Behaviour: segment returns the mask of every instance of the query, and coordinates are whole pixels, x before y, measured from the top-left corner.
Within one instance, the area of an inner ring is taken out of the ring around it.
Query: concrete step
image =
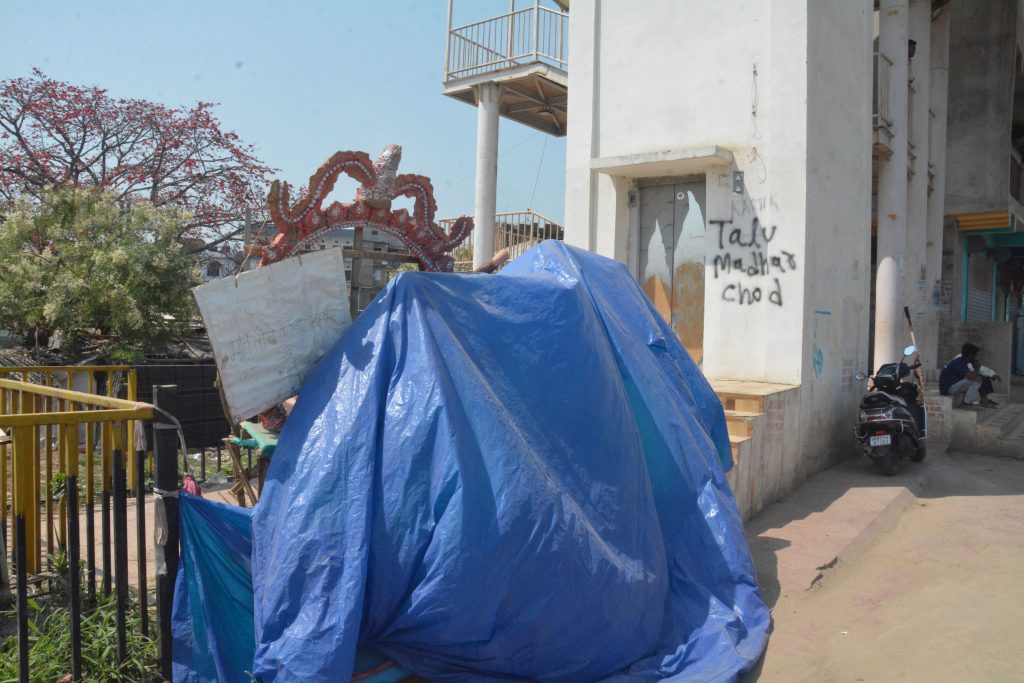
[[[793,389],[791,385],[783,385],[768,383],[733,380],[708,380],[722,403],[725,414],[733,458],[735,462],[739,462],[742,446],[746,451],[752,447],[756,428],[764,414],[766,397],[782,391]]]
[[[738,459],[740,448],[743,444],[750,441],[751,437],[747,436],[747,437],[738,436],[730,433],[729,437],[734,461]]]
[[[1024,442],[1024,420],[1022,420],[1006,434],[1003,438],[1017,441]]]
[[[711,386],[722,402],[724,409],[728,411],[736,411],[763,414],[765,398],[773,394],[792,389],[794,386],[769,383],[732,380],[709,380]]]
[[[945,418],[950,428],[948,436],[950,447],[955,449],[976,451],[991,455],[1024,459],[1024,404],[1010,404],[1005,402],[1005,397],[993,395],[993,399],[1000,403],[1000,407],[994,410],[982,408],[972,410],[952,408],[950,400],[945,397],[941,407],[946,414]]]
[[[764,414],[764,396],[771,392],[764,387],[774,387],[774,385],[765,385],[758,383],[734,381],[711,381],[712,386],[723,405],[734,462],[738,462],[741,445],[750,441],[754,433],[755,421]]]
[[[1003,438],[1024,422],[1024,404],[1010,404],[1001,406],[996,410],[990,410],[978,415],[978,427],[998,431],[997,438]]]
[[[741,437],[749,437],[753,435],[754,426],[755,420],[763,414],[759,412],[732,410],[726,409],[725,414],[729,434]]]
[[[722,402],[724,409],[728,411],[736,411],[760,414],[764,411],[764,396],[744,394],[727,391],[725,392],[716,392]]]

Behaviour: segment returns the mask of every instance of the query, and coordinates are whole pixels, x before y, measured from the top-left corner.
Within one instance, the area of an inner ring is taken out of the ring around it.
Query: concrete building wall
[[[807,455],[801,465],[811,472],[839,456],[851,453],[854,445],[849,430],[865,386],[852,378],[856,370],[868,371],[868,340],[870,332],[871,242],[872,46],[873,14],[871,2],[826,2],[813,0],[808,5],[807,168],[807,222],[803,344],[802,431],[801,450]],[[829,451],[814,448],[822,433],[831,435]]]
[[[659,177],[705,180],[704,374],[710,378],[770,382],[799,386],[772,396],[730,480],[746,516],[791,490],[803,477],[853,450],[851,427],[863,387],[852,375],[867,368],[870,304],[872,37],[874,15],[871,0],[649,0],[639,4],[614,0],[575,0],[572,4],[566,196],[566,241],[624,262],[639,276],[638,195]],[[739,290],[759,293],[759,300],[738,302]]]
[[[803,297],[802,274],[805,247],[807,0],[737,0],[726,7],[713,0],[649,0],[641,5],[609,0],[579,0],[572,8],[566,194],[566,241],[636,266],[635,244],[631,246],[630,233],[637,228],[629,203],[636,190],[636,179],[591,169],[593,161],[616,157],[677,152],[717,146],[731,152],[733,163],[695,163],[672,175],[699,174],[706,178],[707,268],[705,295],[705,339],[708,343],[703,367],[707,376],[799,384],[803,365],[800,344],[792,344],[793,331],[802,327]],[[715,268],[715,256],[745,259],[779,257],[780,269],[752,277],[730,268]],[[746,305],[724,301],[742,288],[761,290],[761,301]],[[739,194],[732,192],[732,171],[743,171],[745,190]],[[742,245],[759,229],[764,228],[760,249]],[[756,331],[760,343],[751,345],[748,333]]]
[[[949,92],[947,136],[946,214],[957,214],[1006,210],[1009,196],[1009,166],[1017,17],[1017,0],[953,0],[950,5]]]
[[[750,379],[796,385],[801,382],[803,361],[799,333],[802,328],[804,292],[802,282],[806,269],[807,93],[807,3],[800,0],[774,0],[769,3],[755,3],[766,15],[740,13],[749,22],[735,44],[751,41],[747,52],[728,64],[730,71],[718,71],[716,80],[729,81],[737,91],[706,99],[710,109],[729,109],[730,115],[709,110],[706,124],[733,153],[735,162],[729,171],[743,171],[745,193],[738,195],[733,191],[728,174],[709,173],[709,215],[710,219],[731,220],[731,224],[709,227],[711,240],[705,302],[705,336],[718,343],[706,344],[705,371],[711,377]],[[780,267],[754,277],[735,269],[723,271],[716,266],[727,256],[746,260],[779,258]],[[754,305],[726,301],[731,286],[763,291],[766,297]],[[761,226],[764,247],[757,249],[730,243],[732,235],[747,236]],[[756,333],[756,341],[738,331],[743,329]]]
[[[746,104],[752,100],[752,72],[754,63],[766,64],[769,46],[769,6],[778,4],[752,0],[734,0],[726,7],[713,0],[649,0],[642,5],[614,0],[596,0],[601,15],[598,102],[597,155],[606,157],[645,151],[716,144],[731,148],[749,146],[752,114]],[[769,90],[762,83],[760,100],[768,106]],[[785,1],[788,10],[799,9],[802,3]],[[799,35],[798,45],[789,47],[798,50],[804,41]],[[637,125],[637,114],[643,115],[643,125]]]

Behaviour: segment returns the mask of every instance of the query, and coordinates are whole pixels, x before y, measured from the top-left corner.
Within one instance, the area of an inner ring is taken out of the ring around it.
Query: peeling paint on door
[[[647,242],[646,259],[641,260],[643,289],[661,315],[668,321],[671,316],[671,267],[669,261],[670,252],[665,243],[666,233],[671,242],[672,230],[671,217],[666,230],[663,224],[664,215],[654,219],[654,224]]]
[[[696,363],[701,364],[703,355],[704,299],[704,271],[706,227],[703,212],[693,192],[676,190],[676,216],[684,215],[674,255],[672,311],[672,327]]]
[[[702,182],[676,184],[641,188],[640,225],[640,278],[643,290],[680,339],[696,363],[701,364],[703,355],[704,299],[704,275],[706,227],[703,203],[705,193]]]

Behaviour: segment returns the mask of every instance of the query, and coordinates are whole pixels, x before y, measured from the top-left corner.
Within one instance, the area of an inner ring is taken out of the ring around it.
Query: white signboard
[[[235,422],[248,419],[297,393],[307,375],[351,323],[342,249],[334,248],[289,258],[269,266],[211,282],[195,289],[195,296],[211,341],[231,419]]]

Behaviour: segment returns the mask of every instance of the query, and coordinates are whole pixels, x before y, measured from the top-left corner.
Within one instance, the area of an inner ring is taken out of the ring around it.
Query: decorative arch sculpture
[[[435,223],[436,203],[429,177],[396,173],[401,159],[401,146],[389,144],[374,163],[365,152],[341,151],[336,153],[310,177],[308,192],[291,204],[289,185],[282,181],[273,181],[268,196],[268,207],[272,220],[279,232],[270,245],[264,247],[261,265],[276,262],[310,245],[323,234],[346,227],[370,228],[382,231],[399,239],[426,271],[451,272],[455,266],[451,253],[473,230],[473,219],[467,216],[458,218],[448,233]],[[321,204],[343,172],[358,181],[360,186],[352,203],[333,202],[325,210]],[[413,215],[404,209],[391,211],[392,200],[399,197],[414,197]]]

